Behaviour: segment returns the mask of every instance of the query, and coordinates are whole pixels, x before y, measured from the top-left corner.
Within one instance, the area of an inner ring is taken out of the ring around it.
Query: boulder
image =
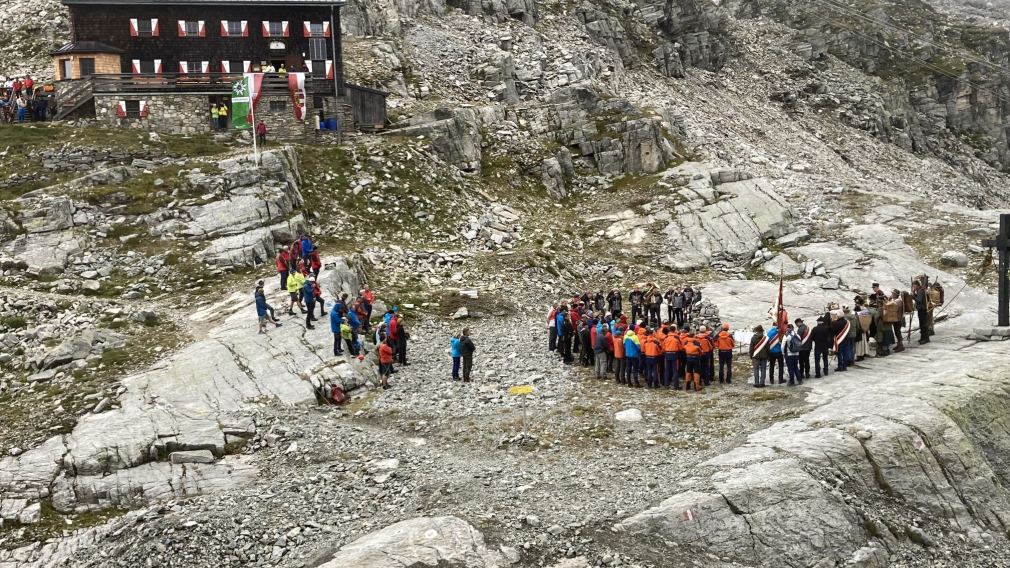
[[[62,231],[74,227],[73,217],[74,207],[72,201],[67,198],[61,197],[38,200],[31,199],[25,200],[25,208],[19,216],[19,223],[24,230],[29,233],[47,233],[55,231]]]
[[[615,420],[622,422],[640,422],[643,418],[642,412],[636,408],[631,408],[615,413]]]
[[[499,552],[489,549],[484,542],[483,535],[467,522],[456,516],[414,518],[394,524],[349,543],[333,553],[324,555],[318,568],[346,568],[356,566],[374,568],[430,567],[435,568],[497,568],[506,565],[506,561]]]
[[[969,263],[969,259],[967,255],[959,251],[947,251],[942,254],[940,261],[944,266],[960,268],[967,267]]]

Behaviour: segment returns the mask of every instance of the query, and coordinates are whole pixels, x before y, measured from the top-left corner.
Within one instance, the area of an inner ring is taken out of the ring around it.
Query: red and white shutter
[[[330,21],[324,21],[322,25],[323,27],[323,36],[327,38],[331,37]]]
[[[311,37],[312,33],[311,32],[311,22],[309,21],[303,21],[303,37],[307,38]]]
[[[202,20],[201,20],[199,21],[198,22],[198,36],[201,37],[206,37],[206,22]]]
[[[248,21],[241,21],[242,38],[243,37],[249,37],[249,30]]]
[[[160,33],[159,20],[155,18],[151,20],[152,37],[159,37]]]
[[[220,37],[229,37],[228,24],[228,20],[221,20],[220,23]]]
[[[334,79],[334,75],[333,60],[325,60],[326,78],[329,79]]]
[[[311,73],[313,69],[313,63],[311,60],[307,60],[304,62],[308,72]]]
[[[266,21],[262,21],[262,35],[265,39],[270,37],[270,22]]]
[[[187,37],[186,21],[182,20],[179,20],[177,25],[178,29],[178,37]]]
[[[184,61],[180,61],[182,62],[179,62],[179,73],[184,74],[189,74],[188,63]]]
[[[201,73],[205,73],[203,74],[209,73],[210,69],[210,62],[208,61],[202,61],[201,64]]]
[[[154,61],[155,73],[159,74],[163,73],[162,60],[160,59],[155,59]]]
[[[127,114],[126,113],[126,100],[119,100],[117,103],[117,118],[126,118]]]
[[[230,62],[228,61],[222,61],[221,64],[221,72],[225,74],[229,74],[230,72]]]
[[[139,101],[139,118],[148,118],[149,114],[149,110],[148,105],[146,101]]]
[[[243,73],[248,73],[252,72],[252,66],[251,64],[252,62],[248,60],[244,60],[243,63]]]
[[[130,29],[130,33],[131,37],[139,37],[139,30],[138,19],[130,19],[129,21]]]
[[[141,66],[141,61],[136,59],[135,59],[131,61],[132,74],[140,74]]]
[[[290,37],[290,31],[289,22],[287,21],[282,21],[282,36],[285,37]]]

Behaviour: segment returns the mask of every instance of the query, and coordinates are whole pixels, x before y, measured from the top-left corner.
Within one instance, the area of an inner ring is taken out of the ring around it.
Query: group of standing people
[[[905,342],[902,337],[905,314],[916,314],[919,327],[919,344],[929,343],[933,333],[933,309],[944,304],[944,289],[939,283],[930,283],[924,274],[913,279],[910,293],[895,289],[886,294],[875,281],[870,294],[858,294],[853,300],[853,307],[830,304],[811,329],[801,318],[782,326],[773,325],[766,331],[762,325],[754,327],[749,352],[753,365],[754,387],[762,388],[769,384],[774,385],[777,366],[779,384],[798,385],[811,377],[810,354],[814,355],[814,379],[829,375],[831,352],[836,360],[834,372],[844,372],[854,364],[872,356],[884,357],[905,351]]]
[[[594,295],[586,293],[567,302],[553,304],[548,314],[549,350],[558,353],[563,363],[571,365],[577,352],[583,366],[594,367],[597,378],[603,379],[612,374],[616,382],[633,387],[680,389],[699,391],[717,380],[721,384],[731,384],[734,341],[728,323],[723,323],[718,330],[702,325],[692,325],[694,308],[702,295],[689,287],[668,290],[664,293],[652,283],[643,286],[634,286],[628,298],[631,309],[631,317],[624,313],[621,293],[616,288],[605,296],[601,291]],[[662,319],[661,308],[665,300],[668,305],[667,319]]]
[[[366,353],[362,337],[371,337],[378,350],[380,385],[385,389],[391,388],[389,378],[395,372],[394,363],[407,366],[407,346],[410,335],[406,328],[403,316],[396,306],[386,311],[374,332],[371,323],[376,295],[366,286],[353,298],[345,292],[335,299],[329,313],[330,330],[333,335],[333,355],[338,356],[348,355],[362,359]],[[313,323],[326,314],[325,299],[318,278],[323,267],[319,248],[308,234],[301,234],[287,247],[279,248],[274,263],[279,277],[280,288],[288,293],[290,302],[287,314],[294,317],[296,307],[306,316],[305,328],[315,329]],[[263,283],[260,279],[254,292],[259,320],[259,333],[265,333],[269,324],[280,327],[282,323],[276,318],[274,308],[267,302]],[[315,315],[317,305],[319,316]]]
[[[0,79],[0,106],[3,122],[10,123],[14,122],[23,123],[29,120],[40,121],[46,120],[51,108],[50,104],[53,94],[53,88],[52,84],[40,85],[29,75]]]

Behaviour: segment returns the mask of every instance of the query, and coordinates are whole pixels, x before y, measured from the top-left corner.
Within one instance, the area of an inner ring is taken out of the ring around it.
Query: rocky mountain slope
[[[385,566],[998,566],[1010,564],[1006,400],[1009,355],[1005,343],[991,342],[994,278],[977,270],[1007,195],[1007,17],[996,2],[706,0],[558,1],[354,0],[343,7],[349,70],[355,81],[390,90],[390,133],[353,136],[347,144],[272,147],[254,171],[242,137],[169,137],[64,125],[0,129],[0,519],[0,566]],[[698,320],[744,329],[764,321],[781,272],[790,314],[812,321],[829,301],[845,303],[872,281],[899,288],[920,271],[939,279],[949,290],[935,342],[794,388],[752,389],[744,383],[750,368],[739,354],[734,383],[695,394],[627,389],[566,366],[545,351],[544,305],[573,292],[650,281],[704,288]],[[412,337],[410,366],[399,368],[392,391],[375,389],[374,352],[363,360],[331,356],[328,327],[307,330],[299,317],[258,336],[251,315],[251,281],[266,277],[269,298],[283,312],[284,297],[269,266],[274,247],[304,227],[316,236],[327,256],[326,297],[370,283],[384,305],[402,305]],[[44,43],[64,32],[58,6],[14,1],[0,19],[5,55],[34,50],[5,67],[45,70]],[[478,342],[477,379],[471,386],[447,382],[447,338],[466,324]],[[343,408],[316,404],[311,383],[325,380],[346,386],[353,400]],[[534,395],[519,399],[508,388],[534,384]]]

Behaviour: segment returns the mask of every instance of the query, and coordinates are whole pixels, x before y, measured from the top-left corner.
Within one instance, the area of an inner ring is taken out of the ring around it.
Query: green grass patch
[[[22,316],[6,316],[0,319],[0,327],[10,330],[14,330],[26,328],[28,324],[27,320]]]

